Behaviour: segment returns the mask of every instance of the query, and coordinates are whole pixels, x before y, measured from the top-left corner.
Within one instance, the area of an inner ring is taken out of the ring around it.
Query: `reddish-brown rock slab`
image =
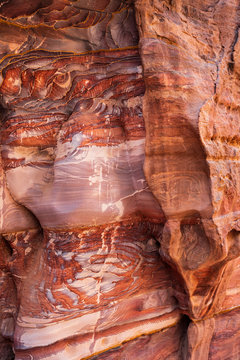
[[[238,309],[223,314],[215,316],[215,330],[211,341],[209,355],[209,360],[227,360],[229,359],[234,360],[240,358],[240,310]]]
[[[188,330],[188,343],[183,353],[184,358],[195,360],[201,359],[218,360],[234,360],[240,358],[240,312],[239,308],[228,312],[216,315],[215,317],[194,323],[190,323]]]
[[[136,45],[138,41],[138,33],[136,28],[132,1],[111,0],[89,1],[82,0],[74,1],[68,0],[46,1],[37,1],[7,0],[0,6],[0,30],[1,34],[0,45],[0,54],[7,57],[11,54],[24,53],[32,49],[41,49],[59,52],[74,52],[78,53],[95,50],[104,49],[113,49]]]
[[[181,326],[177,325],[154,334],[142,336],[135,340],[130,341],[124,344],[117,349],[113,349],[103,354],[90,358],[90,360],[131,360],[135,359],[154,360],[159,360],[163,359],[168,360],[176,360],[180,359],[181,353],[181,349],[182,331]]]
[[[225,311],[232,308],[239,307],[240,303],[240,263],[239,259],[234,259],[236,260],[233,260],[229,270],[230,271],[229,278],[227,282],[226,287],[225,297],[222,306],[222,310]]]

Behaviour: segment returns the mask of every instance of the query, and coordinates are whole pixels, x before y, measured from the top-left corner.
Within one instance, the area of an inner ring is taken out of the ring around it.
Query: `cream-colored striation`
[[[27,228],[29,229],[38,227],[38,223],[29,211],[18,204],[13,200],[12,196],[9,191],[6,180],[6,177],[2,169],[1,159],[0,162],[0,219],[0,234],[12,232],[13,227],[15,231],[21,231]],[[17,217],[17,222],[15,221]]]
[[[132,324],[130,328],[120,331],[115,334],[113,328],[113,333],[106,335],[100,333],[101,337],[100,339],[88,338],[87,339],[75,344],[71,344],[60,350],[57,355],[59,360],[65,360],[66,358],[69,360],[79,360],[102,352],[108,349],[119,346],[127,339],[132,339],[155,332],[160,331],[164,329],[175,325],[180,319],[178,312],[169,317],[171,318],[163,319],[156,319],[137,323],[136,325]],[[55,355],[49,355],[47,354],[40,358],[46,360],[55,360]],[[21,356],[16,355],[16,360],[20,360]],[[46,347],[46,353],[48,351]]]
[[[14,199],[19,203],[30,209],[32,213],[36,215],[43,227],[52,228],[67,228],[103,224],[107,221],[115,221],[123,219],[130,214],[135,214],[139,209],[145,215],[145,207],[153,208],[152,213],[154,214],[155,201],[147,186],[142,167],[144,159],[144,140],[131,140],[117,146],[99,147],[95,146],[89,147],[80,147],[81,134],[74,136],[71,142],[66,142],[57,148],[54,164],[46,166],[37,165],[33,167],[29,158],[30,165],[21,166],[11,170],[7,171],[6,175],[9,189]],[[16,154],[19,152],[16,147]]]
[[[111,330],[113,322],[118,329],[116,336],[120,332],[121,326],[129,328],[132,334],[130,337],[123,338],[117,343],[139,336],[139,332],[145,321],[149,323],[150,329],[142,328],[142,334],[157,331],[166,327],[174,325],[179,319],[179,314],[176,310],[176,304],[163,304],[164,290],[151,291],[147,294],[140,294],[133,296],[129,299],[118,303],[114,302],[105,309],[84,315],[70,319],[66,318],[58,320],[54,315],[51,319],[42,319],[32,318],[25,316],[18,319],[15,335],[16,349],[28,349],[40,346],[48,346],[55,343],[56,341],[65,340],[70,337],[98,333],[107,330],[114,333],[114,329]],[[134,320],[125,316],[124,309],[128,312],[128,308],[132,307],[138,300],[142,303],[146,303],[143,309],[138,314]],[[115,338],[109,347],[116,346],[116,340]],[[155,299],[152,303],[147,301],[148,297]]]

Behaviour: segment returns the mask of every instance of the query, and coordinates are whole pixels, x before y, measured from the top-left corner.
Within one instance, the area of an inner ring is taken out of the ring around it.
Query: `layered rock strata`
[[[240,20],[238,2],[205,0],[197,3],[190,0],[172,1],[69,0],[21,1],[8,0],[0,4],[1,136],[0,271],[0,359],[80,360],[85,358],[110,360],[139,359],[153,360],[166,359],[239,359],[239,258],[238,141],[239,43],[238,36]]]
[[[1,133],[2,189],[3,203],[1,217],[3,244],[10,252],[4,263],[8,281],[14,281],[14,292],[4,293],[4,302],[16,299],[7,324],[9,334],[3,332],[3,336],[12,342],[16,359],[82,359],[120,345],[125,341],[166,328],[177,323],[180,317],[176,301],[171,294],[171,279],[159,255],[158,244],[153,235],[161,232],[164,217],[160,207],[148,188],[143,171],[145,135],[145,128],[142,113],[142,98],[144,91],[141,62],[137,47],[138,42],[132,5],[117,1],[104,1],[100,4],[90,4],[86,10],[84,2],[48,4],[41,8],[16,9],[12,1],[1,6],[2,24],[2,73],[1,94],[3,113]]]

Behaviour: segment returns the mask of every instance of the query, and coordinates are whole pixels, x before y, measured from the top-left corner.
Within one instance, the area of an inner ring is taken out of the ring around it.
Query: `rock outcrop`
[[[239,129],[239,105],[240,43],[239,39],[240,13],[238,1],[146,0],[127,1],[115,0],[53,0],[37,1],[7,0],[0,4],[0,99],[1,103],[0,212],[0,359],[78,360],[86,358],[108,360],[141,359],[152,360],[167,359],[218,360],[239,359],[240,309],[240,276]]]
[[[231,345],[226,347],[223,355],[214,349],[214,339],[218,337],[219,330],[224,339],[224,331],[220,330],[228,315],[218,315],[239,306],[239,287],[237,283],[240,248],[239,217],[239,144],[238,130],[239,106],[238,62],[239,42],[238,37],[240,20],[239,5],[237,1],[210,1],[194,2],[190,0],[182,1],[138,1],[136,3],[138,28],[140,32],[140,51],[143,64],[146,89],[144,97],[143,114],[146,126],[146,150],[145,173],[150,188],[159,202],[166,217],[166,221],[160,241],[160,251],[162,258],[172,267],[174,292],[181,310],[197,323],[191,323],[188,329],[188,355],[190,359],[223,358],[236,359],[239,355],[238,350],[232,350],[236,343],[233,335]],[[229,336],[226,329],[225,338]]]

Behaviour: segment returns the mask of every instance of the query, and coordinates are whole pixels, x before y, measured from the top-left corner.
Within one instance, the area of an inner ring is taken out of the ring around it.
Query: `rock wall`
[[[206,0],[199,2],[188,0],[121,0],[50,0],[38,1],[6,0],[0,4],[0,101],[1,105],[0,210],[0,359],[69,360],[91,359],[118,360],[146,359],[237,360],[240,356],[240,294],[239,277],[240,273],[239,160],[239,102],[240,8],[237,0]]]
[[[188,334],[187,357],[193,359],[237,359],[239,355],[238,339],[231,333],[231,340],[220,349],[217,339],[227,339],[230,335],[221,328],[226,320],[238,314],[238,309],[226,315],[219,315],[239,307],[239,288],[238,284],[239,264],[239,151],[239,98],[239,66],[238,62],[239,42],[238,37],[240,20],[239,3],[235,1],[207,1],[195,2],[190,0],[176,1],[145,1],[137,0],[136,5],[137,22],[140,34],[140,52],[143,64],[146,89],[143,105],[143,114],[146,126],[146,149],[145,174],[151,190],[159,202],[166,217],[166,221],[160,241],[160,255],[173,268],[173,288],[180,310],[189,316],[192,321],[188,328]]]

